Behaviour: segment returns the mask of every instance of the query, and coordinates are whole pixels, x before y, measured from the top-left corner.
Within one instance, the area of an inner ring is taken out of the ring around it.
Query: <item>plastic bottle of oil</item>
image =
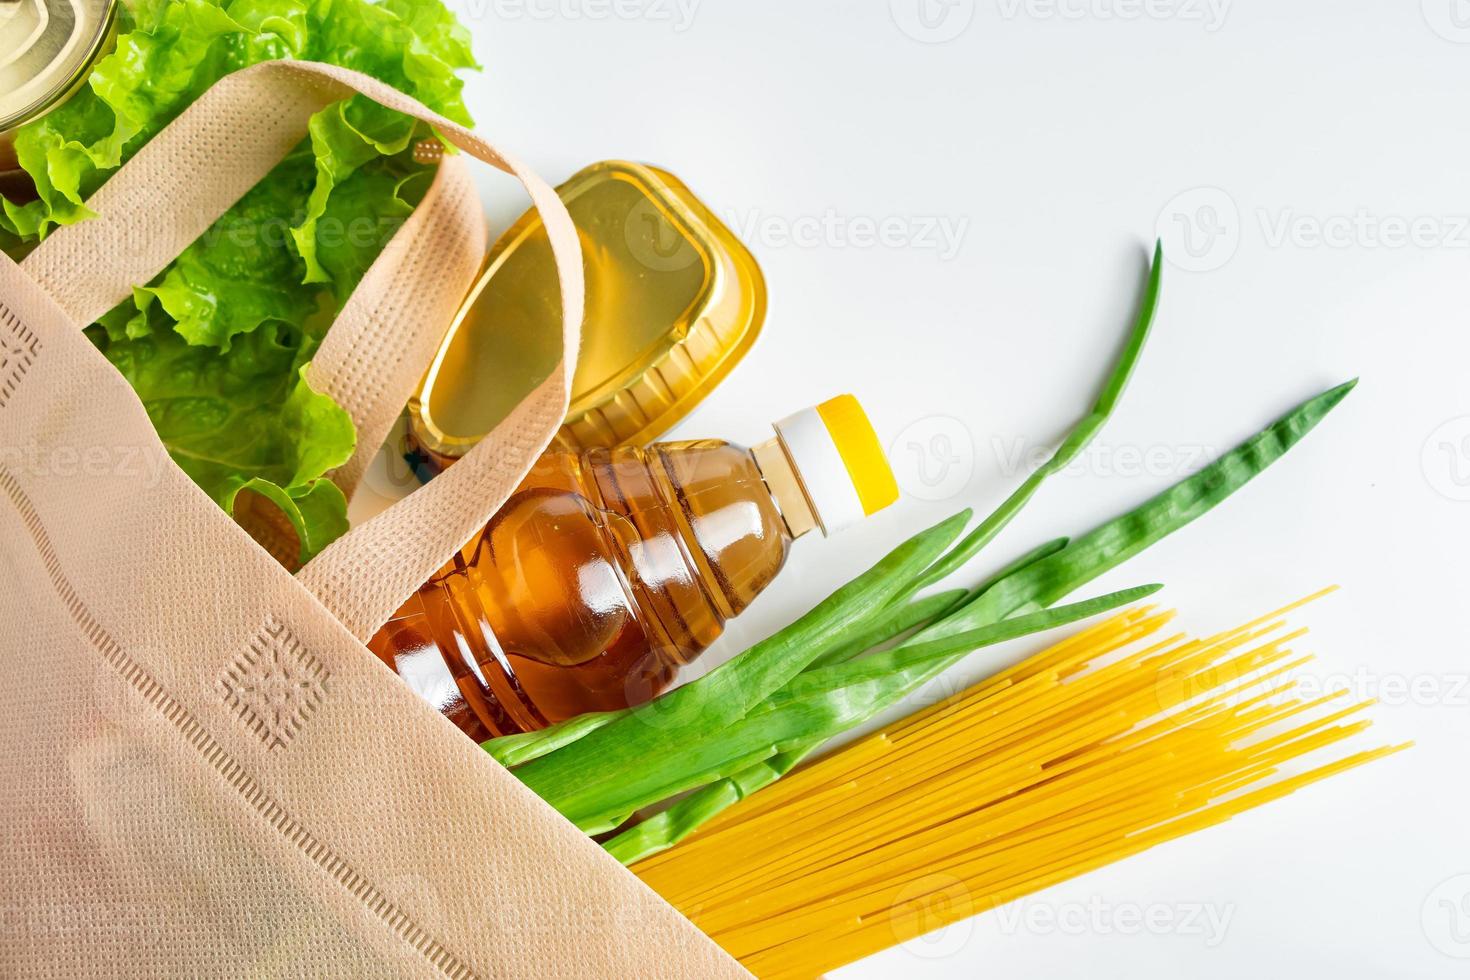
[[[777,438],[748,449],[721,441],[665,442],[647,447],[546,452],[489,525],[397,612],[369,644],[372,650],[433,704],[476,739],[531,730],[583,713],[621,708],[649,700],[719,636],[727,620],[743,611],[782,569],[792,541],[814,528],[832,533],[894,502],[898,489],[873,429],[857,400],[847,394],[776,423]]]

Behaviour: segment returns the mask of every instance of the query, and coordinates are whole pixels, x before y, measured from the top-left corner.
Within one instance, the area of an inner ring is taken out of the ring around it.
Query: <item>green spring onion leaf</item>
[[[915,599],[916,594],[965,565],[1018,514],[1046,478],[1066,466],[1106,423],[1136,365],[1157,309],[1162,255],[1157,247],[1141,306],[1128,341],[1091,411],[1074,428],[1054,455],[957,545],[968,512],[919,534],[793,624],[702,678],[641,708],[575,720],[542,733],[487,742],[487,750],[507,764],[525,763],[514,771],[525,783],[590,834],[620,827],[628,815],[687,791],[694,792],[608,842],[606,848],[626,864],[673,845],[722,810],[789,772],[831,738],[891,707],[975,649],[1100,614],[1153,593],[1159,586],[1146,586],[1054,609],[1052,604],[1208,511],[1284,455],[1344,398],[1354,383],[1344,384],[1304,403],[1225,456],[1142,505],[1080,538],[1050,541],[1009,563],[978,586]]]
[[[751,765],[734,767],[724,760],[714,766],[729,773],[664,811],[615,837],[604,846],[627,864],[672,846],[718,812],[781,776],[818,745],[896,703],[895,691],[912,691],[911,678],[933,661],[1089,618],[1153,595],[1162,586],[1154,585],[1126,590],[929,643],[909,646],[803,674],[736,725],[680,745],[681,757],[741,752],[748,758],[789,732],[798,733],[793,740],[779,743],[777,751]],[[631,793],[613,805],[627,811],[665,799],[672,794],[662,787],[648,790],[637,806],[629,806],[640,798]],[[562,812],[582,824],[593,820]],[[699,779],[700,775],[691,773],[684,778]]]
[[[592,712],[580,715],[539,730],[496,738],[484,742],[482,746],[496,761],[507,767],[518,766],[575,742],[592,731],[630,713],[632,709],[625,708],[616,711]]]
[[[726,726],[661,733],[648,758],[677,759],[676,763],[628,768],[612,783],[566,786],[552,800],[558,811],[591,834],[623,815],[740,772],[751,765],[816,738],[827,739],[849,729],[896,702],[898,696],[913,689],[915,677],[928,676],[930,665],[980,648],[1088,618],[1154,594],[1161,586],[1146,586],[1022,617],[926,643],[905,645],[893,650],[804,674],[741,719]]]
[[[669,758],[668,745],[677,747],[686,734],[714,731],[743,717],[828,648],[843,641],[852,630],[884,615],[886,604],[953,543],[971,517],[966,510],[910,538],[866,572],[844,585],[799,620],[706,675],[591,731],[561,749],[536,758],[515,770],[520,779],[548,801],[596,798],[600,792],[614,793],[632,772],[650,769],[649,760]],[[671,782],[689,788],[678,774],[685,766],[673,763]],[[610,816],[608,807],[594,807],[596,813]]]
[[[1230,452],[1126,514],[1104,524],[1050,556],[1014,573],[954,614],[920,634],[924,639],[970,629],[1022,611],[1046,607],[1198,518],[1235,492],[1288,452],[1349,394],[1356,384],[1354,379],[1305,401]]]
[[[1008,525],[1034,495],[1046,478],[1064,469],[1101,429],[1113,412],[1132,374],[1151,330],[1160,294],[1163,256],[1161,243],[1157,243],[1139,312],[1126,343],[1091,410],[1077,424],[1051,458],[1028,477],[1021,486],[955,548],[927,571],[918,584],[919,588],[937,583],[964,565]]]
[[[957,589],[910,601],[902,605],[891,605],[882,617],[862,628],[854,630],[841,646],[836,646],[814,659],[806,668],[808,672],[818,668],[847,661],[911,630],[927,625],[965,600],[968,595],[967,590]]]

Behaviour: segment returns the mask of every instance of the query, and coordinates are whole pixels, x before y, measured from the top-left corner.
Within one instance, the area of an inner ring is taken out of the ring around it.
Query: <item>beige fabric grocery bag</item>
[[[118,172],[89,204],[99,217],[55,233],[19,266],[0,256],[0,843],[0,975],[90,977],[448,976],[453,977],[737,977],[745,971],[411,692],[362,645],[391,612],[495,511],[557,428],[567,404],[571,361],[564,363],[481,446],[440,478],[333,544],[293,578],[169,461],[137,397],[80,330],[161,269],[305,135],[309,114],[355,91],[429,121],[465,154],[445,159],[431,191],[351,298],[312,367],[313,379],[352,411],[360,427],[359,455],[336,476],[349,489],[404,402],[484,254],[484,231],[464,155],[485,161],[521,180],[543,215],[561,268],[567,351],[576,351],[583,288],[576,233],[552,189],[474,135],[377,82],[333,67],[278,61],[224,79]]]

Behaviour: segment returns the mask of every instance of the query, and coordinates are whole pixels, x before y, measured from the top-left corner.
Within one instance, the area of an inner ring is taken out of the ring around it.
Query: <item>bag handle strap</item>
[[[53,232],[23,263],[24,271],[45,288],[76,323],[87,324],[126,298],[133,284],[150,281],[306,136],[311,114],[358,91],[381,102],[401,102],[406,111],[448,130],[456,127],[388,87],[357,73],[306,63],[268,63],[223,79],[140,151],[87,202],[97,218]],[[345,305],[311,364],[307,377],[314,388],[331,396],[351,415],[359,433],[354,456],[331,476],[349,497],[415,388],[455,310],[480,267],[487,246],[484,220],[467,168],[460,158],[447,157],[440,165],[430,189]],[[487,161],[505,171],[508,165],[491,147],[482,146]],[[438,251],[430,256],[424,248],[432,238]]]
[[[87,202],[97,218],[57,231],[28,256],[23,267],[78,325],[92,322],[127,296],[133,283],[149,281],[269,171],[306,133],[310,115],[355,92],[429,123],[455,147],[515,177],[526,188],[547,230],[558,272],[563,314],[563,357],[549,376],[469,454],[435,480],[333,543],[303,568],[297,579],[364,642],[390,615],[494,515],[553,436],[566,414],[579,341],[584,295],[580,246],[571,218],[553,189],[528,169],[472,132],[379,81],[345,69],[309,62],[273,61],[242,70],[216,84],[143,148]],[[429,303],[461,300],[463,287],[446,291],[436,277],[435,253],[452,252],[455,235],[475,234],[469,208],[478,208],[450,164],[448,190],[436,181],[435,206],[416,223],[412,217],[358,286],[365,298],[344,308],[346,330],[329,332],[319,378],[335,394],[360,392],[370,401],[372,384],[385,361],[396,386],[415,383],[437,339],[430,331],[407,330],[392,340],[395,313],[411,310],[420,324],[433,319]],[[375,400],[397,412],[405,400],[384,389]],[[353,348],[365,336],[382,340],[366,358]],[[447,212],[457,217],[447,230],[437,219]]]
[[[377,259],[345,305],[308,366],[308,381],[314,389],[332,397],[352,417],[357,429],[357,445],[350,460],[330,475],[349,499],[424,375],[444,335],[482,267],[488,244],[484,216],[477,191],[463,157],[445,156],[428,192]]]

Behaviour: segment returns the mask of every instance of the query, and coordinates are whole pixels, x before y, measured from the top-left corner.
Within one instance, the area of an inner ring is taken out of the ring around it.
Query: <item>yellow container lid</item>
[[[762,325],[766,304],[765,280],[749,251],[675,176],[652,166],[608,160],[585,168],[557,189],[581,235],[587,279],[587,307],[570,411],[557,442],[570,450],[647,443],[664,433],[706,397],[750,349]],[[452,324],[410,408],[411,432],[416,443],[446,461],[463,455],[551,372],[560,354],[557,280],[544,228],[534,210],[521,217],[492,247],[484,270]]]

